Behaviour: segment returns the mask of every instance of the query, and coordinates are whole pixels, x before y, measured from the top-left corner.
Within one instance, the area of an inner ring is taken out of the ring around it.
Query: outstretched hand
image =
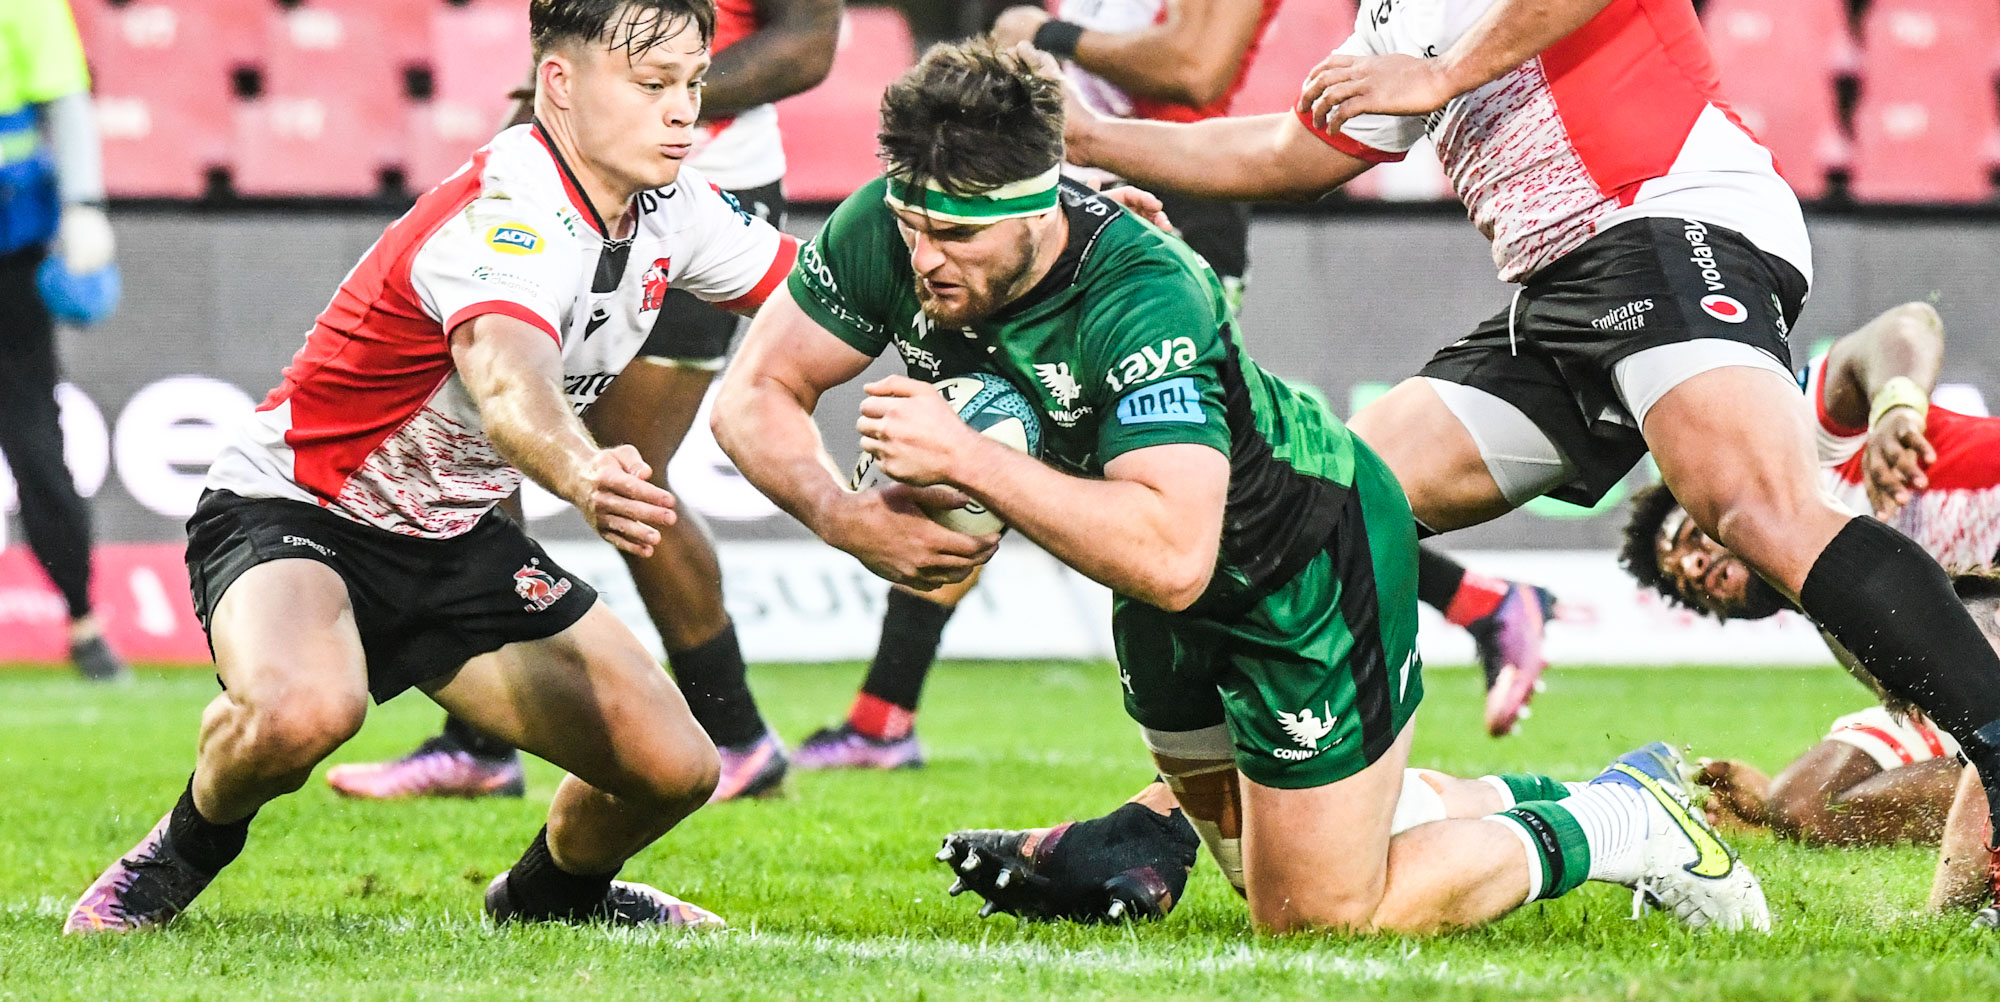
[[[660,530],[673,525],[677,518],[674,496],[649,480],[652,470],[632,445],[621,445],[596,452],[579,476],[569,499],[593,530],[618,549],[642,557],[649,557],[661,538]]]

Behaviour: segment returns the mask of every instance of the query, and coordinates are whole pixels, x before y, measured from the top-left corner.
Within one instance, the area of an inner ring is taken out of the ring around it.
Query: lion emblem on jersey
[[[669,274],[671,258],[658,258],[641,276],[642,294],[641,312],[656,311],[662,307],[669,285]]]
[[[516,594],[527,603],[524,607],[525,611],[537,612],[544,611],[558,601],[571,590],[573,584],[566,578],[557,578],[538,567],[539,560],[533,560],[516,571],[513,576]]]

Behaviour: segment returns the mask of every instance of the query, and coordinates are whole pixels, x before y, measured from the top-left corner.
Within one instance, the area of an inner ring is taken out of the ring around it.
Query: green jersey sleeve
[[[856,349],[871,356],[880,355],[890,342],[894,294],[899,282],[908,285],[907,253],[883,198],[884,182],[879,178],[859,189],[838,206],[819,234],[801,249],[797,263],[787,282],[793,300],[822,327]]]
[[[1127,452],[1158,445],[1189,443],[1206,445],[1228,454],[1230,439],[1223,383],[1226,360],[1222,329],[1226,312],[1195,273],[1166,261],[1150,260],[1133,269],[1087,314],[1082,344],[1094,409],[1099,415],[1097,459],[1101,465]]]

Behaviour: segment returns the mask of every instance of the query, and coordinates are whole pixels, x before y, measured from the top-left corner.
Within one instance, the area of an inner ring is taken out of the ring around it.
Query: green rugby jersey
[[[978,371],[1001,375],[1038,406],[1043,425],[1043,460],[1074,474],[1101,477],[1104,464],[1127,451],[1164,444],[1193,443],[1212,447],[1230,456],[1231,473],[1217,575],[1193,613],[1216,613],[1240,608],[1287,581],[1327,544],[1353,483],[1355,459],[1352,436],[1317,398],[1262,371],[1240,346],[1221,284],[1206,263],[1179,241],[1084,187],[1064,182],[1060,199],[1070,227],[1066,246],[1047,276],[1028,293],[970,329],[943,329],[932,324],[920,308],[910,257],[878,178],[849,197],[802,252],[788,282],[792,298],[821,326],[858,350],[876,357],[893,344],[913,378],[932,380]]]

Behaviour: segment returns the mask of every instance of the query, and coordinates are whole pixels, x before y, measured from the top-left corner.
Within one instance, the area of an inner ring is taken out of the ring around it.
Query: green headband
[[[884,201],[894,208],[921,213],[946,222],[979,225],[1044,213],[1057,207],[1060,168],[1058,164],[1037,177],[1007,184],[975,195],[957,195],[943,190],[932,180],[920,188],[909,180],[892,175],[888,176]]]

